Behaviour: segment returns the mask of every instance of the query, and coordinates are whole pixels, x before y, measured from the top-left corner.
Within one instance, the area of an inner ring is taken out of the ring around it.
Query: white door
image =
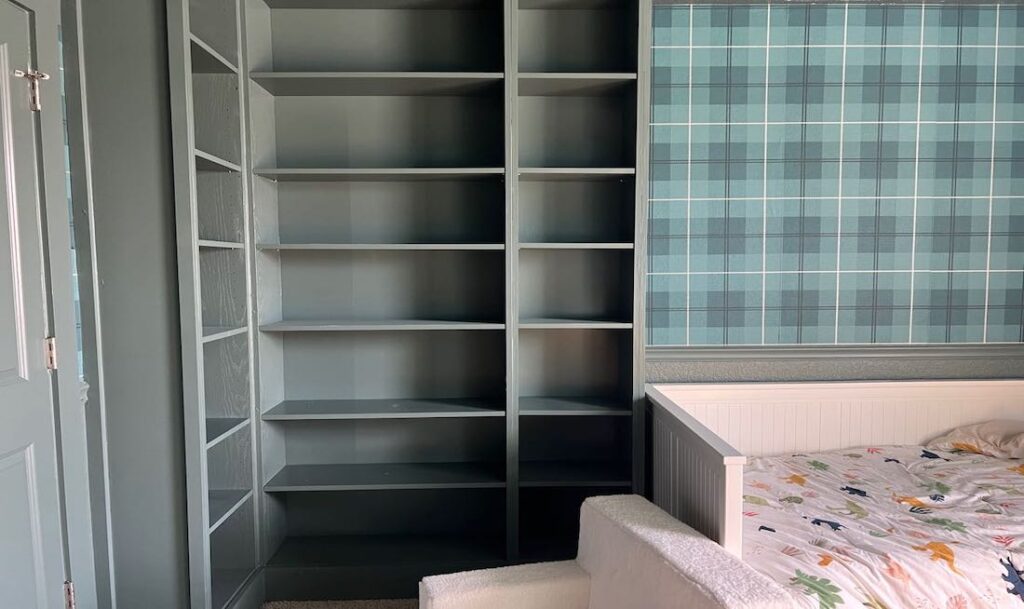
[[[53,392],[45,355],[45,341],[48,330],[40,186],[42,179],[39,114],[33,111],[30,90],[33,65],[34,22],[32,12],[9,0],[0,0],[0,606],[13,609],[56,609],[63,606],[64,564]],[[43,92],[60,101],[56,85]]]

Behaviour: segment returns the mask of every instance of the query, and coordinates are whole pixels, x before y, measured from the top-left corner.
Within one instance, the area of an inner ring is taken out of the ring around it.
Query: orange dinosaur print
[[[945,562],[951,571],[957,574],[961,574],[957,569],[955,565],[955,555],[952,549],[944,543],[940,542],[930,542],[922,546],[911,546],[914,550],[931,553],[931,560]]]
[[[910,496],[899,496],[894,494],[893,498],[896,503],[908,505],[912,507],[917,507],[919,508],[926,507],[926,504],[918,498]]]
[[[1024,464],[1013,468],[1010,468],[1009,471],[1015,472],[1019,474],[1024,475]]]
[[[976,454],[982,454],[982,452],[976,445],[964,442],[956,442],[952,445],[954,449],[961,451]]]
[[[830,565],[834,560],[832,556],[828,554],[824,553],[823,554],[819,554],[820,560],[818,563],[819,566],[826,567]]]
[[[793,474],[784,480],[789,483],[797,485],[802,487],[806,485],[807,479],[806,477],[799,474]]]
[[[749,487],[750,486],[757,489],[767,491],[772,489],[771,485],[763,482],[758,482],[756,481],[749,483]]]
[[[910,576],[903,567],[890,556],[886,555],[887,564],[885,572],[889,577],[905,585],[909,584],[911,580]]]

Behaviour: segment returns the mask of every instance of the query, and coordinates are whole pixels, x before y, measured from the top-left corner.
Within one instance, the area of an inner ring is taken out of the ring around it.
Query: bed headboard
[[[655,386],[661,393],[746,457],[801,452],[816,452],[867,445],[923,444],[957,426],[995,419],[1024,419],[1024,380],[959,380],[953,381],[802,383],[710,384],[665,384]]]

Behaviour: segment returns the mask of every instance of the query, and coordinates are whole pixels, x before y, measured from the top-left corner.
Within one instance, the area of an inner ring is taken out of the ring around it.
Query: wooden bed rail
[[[648,445],[651,451],[651,498],[654,503],[678,519],[719,544],[738,557],[742,557],[742,513],[730,506],[742,506],[743,469],[747,459],[692,416],[676,405],[659,390],[649,385],[646,389],[650,413],[651,435]]]

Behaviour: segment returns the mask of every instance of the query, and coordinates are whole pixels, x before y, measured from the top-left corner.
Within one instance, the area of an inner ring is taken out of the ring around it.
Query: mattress
[[[794,607],[896,609],[1024,609],[1024,461],[1001,460],[975,454],[934,452],[918,447],[872,447],[817,454],[751,459],[744,479],[744,561],[781,584],[794,595]]]

